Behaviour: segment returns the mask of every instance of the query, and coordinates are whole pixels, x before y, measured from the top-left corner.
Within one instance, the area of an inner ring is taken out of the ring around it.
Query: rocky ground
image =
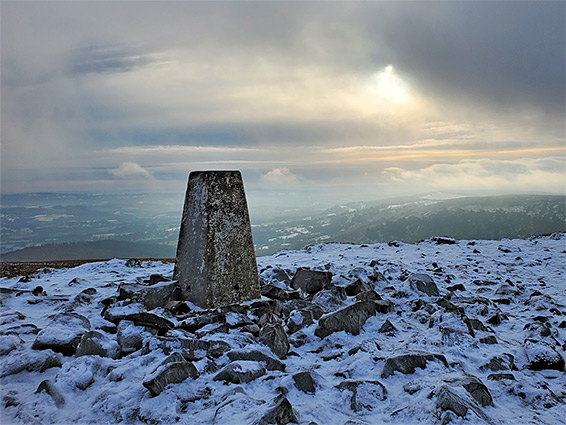
[[[205,310],[180,300],[176,282],[171,280],[171,262],[111,260],[57,270],[38,269],[29,275],[0,278],[1,321],[0,423],[66,423],[309,424],[409,424],[418,423],[557,424],[566,416],[566,385],[564,361],[566,346],[566,235],[560,234],[527,240],[468,241],[434,238],[418,244],[318,245],[259,258],[262,298],[246,303]]]

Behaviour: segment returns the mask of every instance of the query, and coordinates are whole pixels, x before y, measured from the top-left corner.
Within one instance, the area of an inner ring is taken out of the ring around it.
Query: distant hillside
[[[396,240],[410,243],[436,236],[447,236],[459,239],[493,240],[507,238],[527,238],[531,236],[566,231],[566,196],[540,195],[520,195],[467,197],[444,193],[438,193],[368,202],[360,202],[335,206],[322,212],[312,212],[309,217],[278,219],[265,223],[251,223],[257,256],[269,255],[284,249],[299,249],[309,244],[325,242],[360,243],[375,243]],[[3,251],[11,251],[1,255],[2,261],[46,261],[84,259],[130,258],[174,258],[178,232],[179,214],[156,214],[143,210],[143,203],[127,214],[116,214],[112,208],[87,207],[83,205],[80,214],[75,206],[43,207],[3,207],[2,236]],[[61,244],[45,244],[53,241],[61,242]],[[89,208],[96,210],[95,215]]]
[[[58,244],[52,244],[35,247],[30,247],[0,255],[2,261],[6,262],[11,261],[43,261],[76,260],[123,258],[171,258],[175,257],[176,248],[173,246],[149,243],[121,241],[115,240],[104,240],[100,241],[84,242]]]
[[[566,231],[566,196],[532,195],[469,197],[450,199],[435,199],[425,195],[416,197],[393,199],[368,203],[355,203],[334,207],[322,213],[304,219],[254,226],[254,239],[257,255],[266,255],[282,249],[298,249],[308,244],[327,241],[361,243],[375,243],[396,240],[410,243],[436,236],[447,236],[459,239],[481,239],[526,238],[531,236]]]

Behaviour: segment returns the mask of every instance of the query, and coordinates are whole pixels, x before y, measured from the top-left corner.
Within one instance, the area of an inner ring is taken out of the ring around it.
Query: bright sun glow
[[[408,84],[396,73],[393,65],[389,64],[380,72],[373,75],[373,90],[377,95],[381,101],[397,104],[405,104],[411,100],[410,92]]]

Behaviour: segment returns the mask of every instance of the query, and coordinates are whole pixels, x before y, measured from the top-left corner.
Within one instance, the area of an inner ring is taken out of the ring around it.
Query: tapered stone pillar
[[[174,276],[181,286],[183,298],[203,308],[211,308],[249,300],[260,297],[260,287],[256,260],[247,205],[241,173],[237,171],[198,171],[190,173],[186,195],[178,243]]]

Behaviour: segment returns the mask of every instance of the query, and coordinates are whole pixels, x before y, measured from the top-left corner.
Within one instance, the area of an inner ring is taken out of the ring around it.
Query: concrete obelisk
[[[203,308],[212,308],[244,301],[260,297],[260,286],[248,210],[242,177],[240,171],[196,171],[190,173],[185,200],[178,243],[174,276],[182,290],[183,298]]]

